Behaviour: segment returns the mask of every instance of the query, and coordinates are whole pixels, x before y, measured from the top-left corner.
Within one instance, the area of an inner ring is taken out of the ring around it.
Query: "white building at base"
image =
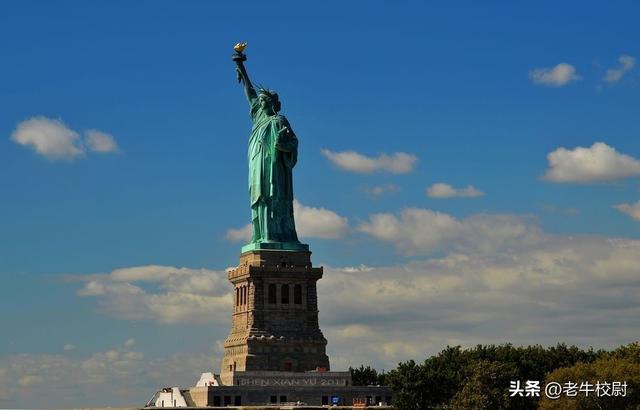
[[[169,408],[184,407],[188,406],[184,396],[179,387],[167,387],[157,391],[154,395],[149,401],[145,407],[165,407]]]

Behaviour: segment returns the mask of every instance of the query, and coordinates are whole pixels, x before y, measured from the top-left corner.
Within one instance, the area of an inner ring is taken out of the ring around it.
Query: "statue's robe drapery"
[[[249,178],[249,191],[252,214],[252,221],[253,229],[252,242],[298,242],[293,215],[293,191],[292,170],[297,161],[297,153],[298,141],[286,118],[281,115],[268,115],[260,106],[257,98],[252,101],[250,114],[253,124],[248,146]]]

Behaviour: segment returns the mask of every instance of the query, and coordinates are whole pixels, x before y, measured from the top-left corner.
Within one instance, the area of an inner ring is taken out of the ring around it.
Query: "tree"
[[[622,346],[613,351],[606,354],[605,357],[613,359],[622,359],[628,362],[633,363],[640,364],[640,343],[634,342],[627,345]]]
[[[471,366],[480,359],[476,357],[477,349],[472,349],[464,350],[459,346],[448,346],[437,355],[426,359],[423,365],[425,383],[428,387],[429,391],[428,401],[430,406],[435,407],[439,407],[448,406],[453,397],[463,388],[465,381],[469,378],[471,371]]]
[[[583,383],[587,382],[594,386],[598,383],[607,382],[626,382],[626,397],[599,396],[594,392],[590,392],[587,396],[584,392],[578,391],[575,397],[568,397],[564,393],[559,399],[553,400],[543,396],[540,402],[539,410],[554,409],[565,409],[569,410],[576,409],[594,410],[607,409],[637,409],[640,405],[640,364],[637,359],[638,347],[636,343],[636,347],[629,345],[612,352],[605,357],[592,363],[579,363],[573,366],[555,370],[546,377],[545,383],[556,382],[562,385],[569,382],[575,383],[579,386]]]
[[[510,344],[501,345],[479,345],[470,349],[463,349],[459,346],[449,346],[436,355],[427,358],[421,366],[412,361],[401,364],[387,375],[387,383],[394,391],[396,408],[407,409],[421,409],[450,408],[455,397],[458,403],[464,403],[471,408],[485,404],[492,406],[496,403],[503,403],[504,408],[517,409],[537,409],[539,397],[511,397],[507,405],[498,400],[499,391],[507,390],[511,381],[542,381],[548,373],[560,367],[572,366],[578,362],[590,363],[602,356],[607,352],[581,349],[575,346],[567,346],[563,344],[547,348],[540,345],[516,347]],[[494,370],[499,363],[509,369],[509,380],[503,379],[491,372],[483,378],[479,372]],[[636,355],[640,363],[640,347],[626,349],[617,354]],[[484,362],[494,363],[492,365],[480,364]],[[463,397],[462,392],[466,388]]]
[[[373,367],[361,365],[359,368],[354,368],[350,367],[349,372],[351,373],[352,381],[353,385],[357,386],[378,385],[384,385],[385,373],[378,373]]]
[[[481,360],[470,366],[470,374],[463,388],[456,393],[451,403],[451,408],[455,410],[465,410],[469,409],[480,410],[497,410],[510,408],[511,401],[509,395],[508,389],[511,380],[518,380],[518,370],[511,364],[505,364],[493,361],[489,361]]]
[[[430,408],[429,404],[427,388],[424,378],[422,366],[418,365],[412,360],[399,364],[397,368],[391,371],[387,375],[387,382],[394,393],[393,402],[395,408],[405,410],[422,410]]]

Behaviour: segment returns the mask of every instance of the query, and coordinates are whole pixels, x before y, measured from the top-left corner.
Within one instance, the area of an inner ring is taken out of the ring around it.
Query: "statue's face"
[[[274,112],[272,99],[268,96],[264,94],[259,94],[258,98],[260,107],[265,110],[270,112]]]

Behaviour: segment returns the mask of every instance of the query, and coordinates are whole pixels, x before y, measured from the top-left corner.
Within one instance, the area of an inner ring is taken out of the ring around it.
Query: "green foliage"
[[[622,346],[611,352],[605,354],[605,357],[612,359],[622,359],[630,363],[640,364],[640,343],[636,342],[626,345]]]
[[[511,401],[509,395],[508,388],[510,381],[518,379],[518,370],[511,364],[503,364],[503,363],[481,360],[470,365],[470,374],[462,389],[455,394],[451,403],[452,410],[465,410],[469,409],[480,410],[497,410],[510,408]]]
[[[358,368],[354,368],[350,367],[349,372],[351,373],[352,381],[353,385],[357,386],[378,385],[385,385],[385,379],[386,375],[383,370],[383,372],[379,373],[371,367],[362,365]]]
[[[515,347],[509,343],[502,345],[479,345],[473,348],[464,350],[459,346],[448,347],[436,355],[426,359],[422,365],[417,365],[412,361],[401,364],[387,375],[387,382],[394,391],[396,406],[401,409],[421,409],[448,408],[452,405],[455,396],[460,409],[465,402],[468,408],[481,407],[485,404],[493,408],[500,403],[506,406],[500,398],[507,391],[511,380],[537,380],[542,381],[547,374],[557,368],[572,365],[580,361],[591,362],[603,353],[562,344],[548,348],[538,345],[522,347]],[[537,398],[511,398],[507,408],[535,409],[537,405]],[[478,371],[494,369],[498,364],[506,366],[502,370],[508,369],[509,380],[496,377],[482,378]]]
[[[387,376],[387,382],[394,392],[393,402],[395,408],[405,410],[417,410],[427,408],[423,405],[428,402],[428,385],[424,383],[423,369],[412,360],[409,361],[399,364],[397,369],[390,372]]]
[[[571,367],[557,369],[549,374],[545,380],[545,384],[549,382],[557,382],[561,384],[569,382],[577,383],[588,382],[594,385],[598,382],[627,382],[627,397],[611,397],[607,396],[599,397],[594,393],[587,395],[579,392],[575,397],[562,396],[558,399],[554,400],[544,397],[540,401],[539,409],[543,410],[552,409],[565,409],[569,410],[578,409],[592,410],[601,409],[636,409],[640,407],[640,364],[638,360],[638,343],[625,346],[603,356],[608,356],[591,363],[579,363]]]
[[[399,364],[397,368],[386,374],[385,382],[394,392],[394,403],[396,408],[402,410],[445,409],[537,409],[540,401],[539,397],[509,397],[508,390],[511,381],[541,381],[541,386],[550,373],[562,369],[584,366],[601,370],[602,375],[606,366],[613,366],[619,373],[609,375],[611,380],[624,380],[624,373],[634,377],[636,366],[640,366],[640,344],[633,343],[609,352],[559,344],[551,347],[544,347],[539,345],[516,347],[510,344],[478,346],[465,350],[458,346],[449,346],[436,355],[428,358],[421,364],[416,364],[413,360]],[[375,369],[361,367],[352,371],[354,375],[359,373],[359,380],[375,380]],[[632,397],[629,402],[637,406],[640,401]],[[587,380],[585,374],[578,382]]]

